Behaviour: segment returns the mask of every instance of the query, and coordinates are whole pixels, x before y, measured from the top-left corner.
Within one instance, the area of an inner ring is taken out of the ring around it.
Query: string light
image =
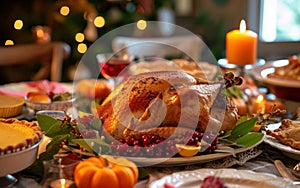
[[[11,40],[6,40],[5,42],[5,46],[14,45],[14,42]]]
[[[60,14],[64,16],[67,16],[70,12],[70,8],[67,6],[62,6],[60,9]]]
[[[137,23],[137,28],[140,30],[145,30],[147,26],[147,22],[144,20],[139,20]]]
[[[105,19],[101,16],[97,16],[94,20],[94,25],[99,28],[103,27],[105,24]]]
[[[87,49],[87,45],[83,43],[80,43],[79,45],[78,43],[77,50],[79,53],[85,53]]]
[[[21,30],[23,27],[23,21],[21,20],[16,20],[14,23],[14,28],[17,30]]]
[[[77,33],[75,36],[75,40],[78,42],[83,42],[85,38],[85,37],[83,33]]]

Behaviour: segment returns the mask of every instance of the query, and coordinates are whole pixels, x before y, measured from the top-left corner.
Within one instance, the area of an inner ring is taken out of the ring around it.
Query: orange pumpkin
[[[85,187],[94,188],[104,187],[115,188],[132,188],[137,181],[138,177],[138,169],[134,163],[130,161],[125,158],[119,157],[121,158],[114,158],[110,156],[104,157],[91,157],[86,160],[79,163],[76,167],[74,173],[74,177],[75,183],[77,188],[87,188]]]

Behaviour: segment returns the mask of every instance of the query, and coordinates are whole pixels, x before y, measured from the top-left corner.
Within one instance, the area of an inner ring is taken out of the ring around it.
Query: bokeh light
[[[85,37],[83,33],[77,33],[75,36],[75,40],[78,42],[83,42],[85,38]]]
[[[94,25],[99,28],[104,26],[105,24],[105,19],[101,16],[97,16],[94,20]]]
[[[137,23],[137,28],[140,30],[145,30],[147,26],[147,22],[144,20],[139,20]]]
[[[23,27],[23,21],[21,20],[16,20],[14,23],[14,28],[18,30],[21,30]]]
[[[60,9],[60,14],[64,16],[67,16],[70,12],[70,8],[67,6],[62,6]]]
[[[5,42],[5,46],[14,45],[14,42],[11,40],[6,40]]]
[[[83,43],[79,43],[81,44],[78,44],[77,49],[79,53],[85,53],[87,49],[87,45]]]

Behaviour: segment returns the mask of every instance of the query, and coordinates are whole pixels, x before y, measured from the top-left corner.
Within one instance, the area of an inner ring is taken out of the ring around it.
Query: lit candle
[[[240,23],[240,29],[238,30],[234,30],[227,33],[226,38],[226,57],[229,63],[231,64],[242,65],[253,64],[256,62],[257,56],[257,35],[254,31],[246,30],[246,24],[244,20],[243,19]]]
[[[263,114],[265,111],[265,100],[264,95],[260,94],[261,95],[258,95],[254,102],[252,112],[254,113],[258,113],[256,114],[260,113]]]
[[[52,182],[51,181],[50,187],[53,188],[66,188],[70,187],[73,183],[73,182],[72,180],[64,179],[60,179],[56,180]]]

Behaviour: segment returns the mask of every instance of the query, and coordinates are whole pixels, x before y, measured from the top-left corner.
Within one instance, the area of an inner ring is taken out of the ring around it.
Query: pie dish
[[[22,111],[22,110],[24,103],[24,99],[20,97],[11,96],[5,95],[0,95],[0,117],[4,118],[13,117],[19,115]]]
[[[0,156],[20,151],[30,147],[40,141],[43,135],[41,130],[39,126],[34,122],[30,122],[23,120],[18,120],[13,118],[7,119],[0,118]]]
[[[285,120],[282,120],[280,127],[274,130],[267,130],[266,132],[267,134],[276,138],[282,143],[295,149],[296,149],[300,150],[300,121],[294,121],[287,119],[283,119]]]

